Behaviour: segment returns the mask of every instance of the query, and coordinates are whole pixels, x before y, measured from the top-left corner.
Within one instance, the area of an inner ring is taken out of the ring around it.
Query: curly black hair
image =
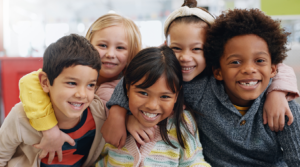
[[[285,29],[280,27],[280,21],[274,20],[269,16],[265,15],[263,12],[258,9],[235,9],[224,12],[216,19],[214,24],[207,31],[206,43],[204,45],[204,54],[206,61],[207,66],[211,69],[211,67],[218,68],[221,66],[219,61],[224,51],[224,47],[228,40],[236,36],[251,34],[257,35],[266,41],[271,56],[272,64],[277,64],[283,61],[287,55],[285,54],[288,50],[286,46],[287,41],[287,37],[290,33],[286,32]]]

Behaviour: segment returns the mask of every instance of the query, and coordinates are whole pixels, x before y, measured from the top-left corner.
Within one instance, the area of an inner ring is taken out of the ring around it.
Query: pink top
[[[115,81],[107,82],[106,82],[100,85],[95,94],[99,96],[102,102],[105,107],[106,116],[108,116],[109,112],[108,108],[106,107],[106,103],[108,102],[111,97],[116,86],[119,82],[121,80],[113,80]]]
[[[279,64],[278,65],[278,72],[276,76],[274,78],[273,76],[273,81],[269,88],[268,87],[267,93],[276,90],[287,92],[289,92],[287,98],[288,101],[290,101],[294,99],[299,97],[299,92],[297,86],[297,79],[294,72],[293,68],[286,65],[282,63],[281,63]]]

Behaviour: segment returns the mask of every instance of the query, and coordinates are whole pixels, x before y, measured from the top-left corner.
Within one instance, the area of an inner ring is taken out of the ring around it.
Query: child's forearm
[[[29,118],[31,126],[37,130],[40,131],[48,130],[55,126],[57,122],[52,106],[50,99],[47,93],[45,93],[40,85],[39,78],[38,76],[41,71],[42,70],[38,70],[28,74],[22,77],[19,82],[20,95],[20,99],[23,104],[24,109],[27,117]]]
[[[295,75],[294,70],[290,67],[282,63],[278,64],[278,71],[277,75],[273,78],[273,81],[269,88],[268,87],[267,93],[268,93],[272,91],[281,91],[286,92],[287,96],[286,96],[289,101],[299,97],[299,91],[297,87],[297,79]]]
[[[114,105],[118,105],[126,109],[127,110],[129,110],[128,101],[128,100],[125,94],[123,86],[123,78],[122,78],[115,88],[115,89],[110,99],[106,104],[107,108],[110,109],[110,107]]]

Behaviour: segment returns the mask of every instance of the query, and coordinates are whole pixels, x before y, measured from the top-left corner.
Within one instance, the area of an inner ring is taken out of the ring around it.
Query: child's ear
[[[38,74],[38,75],[41,86],[44,92],[49,93],[50,82],[49,81],[46,73],[42,71]]]
[[[271,78],[273,78],[277,73],[277,65],[272,64],[271,67]]]
[[[214,68],[213,66],[212,71],[213,69],[213,74],[215,78],[216,79],[220,81],[224,79],[223,78],[222,73],[220,68]]]

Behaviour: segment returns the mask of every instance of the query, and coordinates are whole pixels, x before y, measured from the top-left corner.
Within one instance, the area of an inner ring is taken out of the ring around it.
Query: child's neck
[[[80,122],[81,118],[81,116],[77,118],[68,118],[60,112],[55,112],[54,110],[56,117],[56,118],[58,122],[58,124],[57,124],[60,129],[69,129],[73,128]]]
[[[97,83],[97,86],[99,86],[104,83],[106,82],[110,82],[115,80],[118,79],[119,75],[116,76],[112,78],[106,78],[99,75]]]

